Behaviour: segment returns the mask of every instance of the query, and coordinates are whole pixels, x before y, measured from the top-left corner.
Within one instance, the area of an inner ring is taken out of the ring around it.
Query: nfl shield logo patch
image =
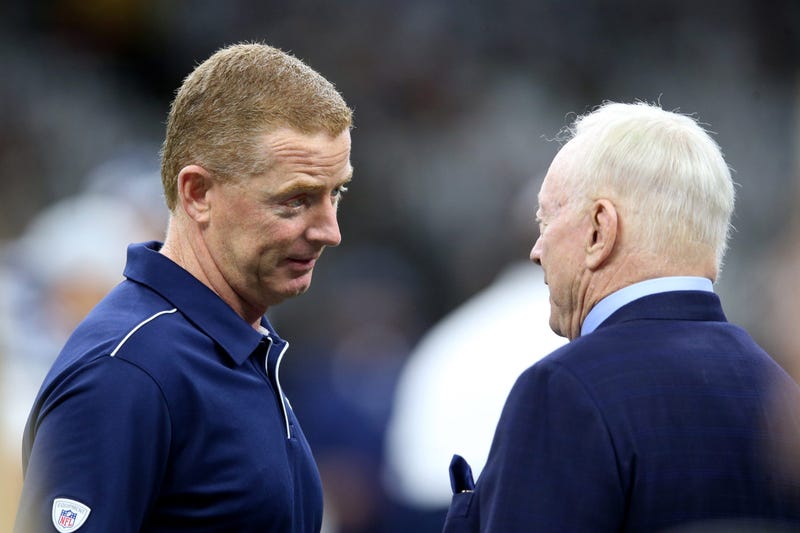
[[[54,500],[52,510],[52,520],[56,530],[62,533],[72,532],[78,530],[85,522],[91,510],[89,507],[77,501],[64,498],[58,498]]]

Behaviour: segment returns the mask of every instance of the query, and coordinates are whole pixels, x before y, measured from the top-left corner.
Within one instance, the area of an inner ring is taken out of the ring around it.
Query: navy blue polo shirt
[[[17,532],[70,531],[113,533],[132,531],[318,532],[321,528],[322,494],[320,478],[306,440],[278,382],[280,360],[288,346],[264,319],[262,333],[257,332],[206,286],[159,252],[160,242],[130,245],[124,279],[81,323],[66,344],[43,383],[25,429],[23,448],[24,484],[16,525]]]

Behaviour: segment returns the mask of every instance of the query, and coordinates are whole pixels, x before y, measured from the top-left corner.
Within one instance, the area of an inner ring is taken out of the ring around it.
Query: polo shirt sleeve
[[[158,384],[144,370],[121,358],[104,356],[65,376],[46,389],[43,397],[37,404],[37,413],[28,424],[33,440],[26,461],[27,465],[15,531],[19,532],[72,531],[66,527],[58,529],[54,523],[85,520],[78,530],[85,532],[121,533],[139,531],[154,500],[165,471],[170,440],[170,423],[168,409]],[[87,516],[74,512],[73,501],[89,509]]]
[[[606,424],[594,399],[580,381],[567,369],[556,363],[542,361],[522,374],[511,391],[501,417],[487,463],[476,488],[479,504],[475,510],[480,516],[481,531],[502,533],[549,531],[618,531],[621,525],[618,521],[624,510],[624,496],[615,453]]]

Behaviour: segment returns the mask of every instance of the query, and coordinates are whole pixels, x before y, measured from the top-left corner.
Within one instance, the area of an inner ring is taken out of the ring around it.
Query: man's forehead
[[[552,196],[550,190],[549,185],[552,180],[548,179],[550,176],[549,172],[543,181],[539,191],[537,195],[538,207],[538,211],[546,211],[549,205],[551,197]]]
[[[307,133],[288,127],[278,127],[263,134],[262,139],[266,147],[277,150],[299,147],[311,154],[330,152],[333,148],[337,151],[349,151],[351,144],[351,137],[348,129],[335,136],[323,131]]]
[[[349,162],[351,143],[349,129],[336,136],[332,136],[325,132],[320,132],[308,134],[289,128],[280,128],[264,134],[261,141],[265,156],[276,165],[298,165],[318,168],[322,172],[338,171],[345,167],[349,170]]]

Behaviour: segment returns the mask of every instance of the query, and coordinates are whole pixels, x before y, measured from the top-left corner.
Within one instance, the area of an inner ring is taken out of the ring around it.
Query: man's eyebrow
[[[293,180],[289,183],[277,189],[276,193],[283,196],[288,195],[292,195],[302,193],[311,193],[318,192],[325,189],[326,185],[316,180],[299,178],[301,179]]]
[[[284,196],[289,195],[293,195],[303,193],[320,193],[328,188],[327,183],[317,180],[308,178],[300,177],[277,189],[276,194]],[[346,176],[335,184],[335,187],[340,187],[349,183],[352,179],[353,171],[351,169]]]

